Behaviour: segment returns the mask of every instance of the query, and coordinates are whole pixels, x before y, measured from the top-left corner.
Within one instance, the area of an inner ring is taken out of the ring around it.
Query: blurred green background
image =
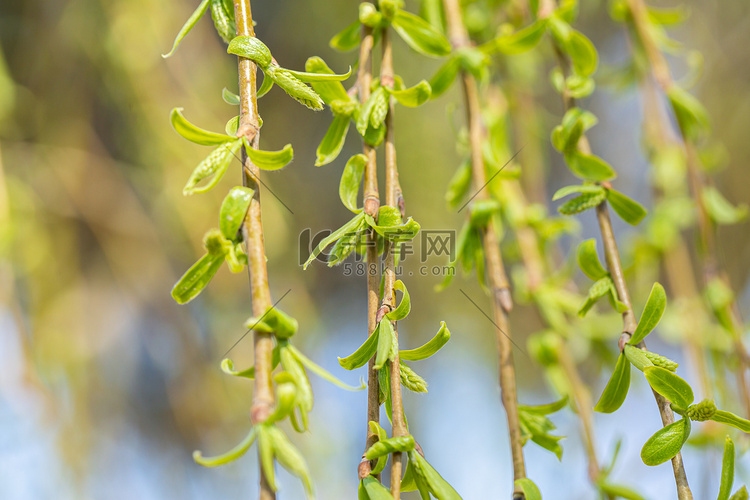
[[[204,18],[171,59],[160,58],[197,2],[77,0],[63,1],[1,0],[0,17],[0,499],[254,498],[258,486],[254,453],[224,468],[209,471],[192,463],[194,448],[213,455],[235,444],[248,429],[251,383],[222,374],[218,366],[225,352],[246,332],[241,325],[250,314],[247,278],[222,269],[206,291],[188,306],[177,306],[168,294],[174,282],[201,253],[202,234],[215,225],[222,197],[239,176],[238,163],[217,190],[187,198],[181,192],[187,176],[208,151],[181,139],[167,119],[172,107],[182,106],[189,121],[217,131],[237,111],[220,100],[223,86],[236,91],[236,61]],[[365,279],[317,263],[304,272],[299,265],[299,233],[337,228],[351,215],[339,204],[338,181],[345,159],[360,148],[354,133],[336,163],[314,168],[315,150],[331,119],[328,111],[312,113],[274,89],[261,100],[262,143],[271,150],[292,142],[297,157],[289,167],[262,177],[283,204],[264,191],[263,216],[273,299],[291,289],[282,307],[301,321],[297,344],[315,360],[352,384],[364,373],[344,373],[335,359],[354,350],[366,333]],[[414,310],[400,328],[403,345],[418,346],[446,320],[454,335],[446,350],[417,368],[430,384],[430,393],[405,397],[411,426],[432,462],[466,499],[501,498],[512,484],[507,438],[497,385],[492,325],[459,293],[461,288],[488,312],[489,304],[473,277],[463,278],[439,295],[433,289],[440,276],[407,277]],[[727,168],[716,174],[716,183],[732,202],[750,202],[748,163],[750,156],[750,2],[688,2],[694,14],[673,36],[703,54],[704,71],[693,91],[706,104],[725,152]],[[408,212],[427,229],[459,229],[464,217],[446,208],[443,192],[460,159],[455,150],[455,116],[461,98],[456,90],[418,110],[400,109],[396,117],[398,157]],[[353,498],[364,437],[365,393],[347,393],[313,378],[316,400],[310,432],[293,438],[309,458],[320,499]],[[300,69],[309,55],[320,55],[338,72],[352,63],[352,55],[332,52],[327,40],[356,17],[357,1],[254,0],[257,33],[283,66]],[[603,84],[585,104],[601,118],[590,136],[596,150],[620,171],[617,187],[648,206],[651,199],[646,163],[640,145],[640,110],[635,89],[622,91]],[[675,498],[669,465],[649,469],[639,461],[639,448],[660,422],[644,380],[637,380],[633,396],[616,415],[596,415],[600,456],[607,458],[621,437],[624,447],[613,477],[623,482],[636,477],[639,490],[652,499]],[[538,447],[526,446],[529,472],[548,499],[596,498],[586,478],[585,459],[575,416],[568,410],[552,417],[566,438],[562,462]],[[601,50],[603,74],[629,57],[624,28],[609,19],[604,1],[583,2],[579,27]],[[525,338],[540,326],[531,308],[519,306],[512,315],[522,403],[546,402],[554,397],[525,348]],[[720,230],[721,258],[745,307],[750,254],[748,223]],[[686,449],[685,462],[697,498],[710,498],[718,489],[720,451]],[[576,351],[584,375],[597,398],[611,366],[619,328],[617,316],[600,323],[611,332],[610,359],[590,355],[586,344]],[[416,56],[397,40],[394,64],[407,83],[430,77],[440,62]],[[562,111],[543,72],[534,90],[545,107],[548,133]],[[546,186],[551,193],[571,178],[554,151],[540,151],[552,161]],[[251,363],[253,346],[248,335],[229,354],[240,367]],[[580,235],[564,241],[563,249],[597,233],[592,213],[585,213]],[[297,481],[282,472],[280,499],[303,498]],[[657,350],[689,366],[680,349],[656,337]],[[618,223],[616,228],[627,262],[634,229]],[[736,483],[750,480],[745,457]],[[637,290],[635,302],[640,309],[648,289]],[[677,78],[689,71],[675,60]]]

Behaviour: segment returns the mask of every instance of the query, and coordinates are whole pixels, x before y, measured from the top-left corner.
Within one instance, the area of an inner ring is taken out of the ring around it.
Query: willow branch
[[[686,156],[689,189],[698,209],[698,228],[701,242],[699,254],[701,258],[704,286],[716,278],[720,279],[731,290],[731,284],[725,272],[720,268],[713,225],[709,216],[707,207],[701,195],[707,182],[700,170],[700,163],[694,142],[680,128],[680,137]],[[628,0],[633,28],[645,52],[652,75],[666,95],[675,84],[665,57],[659,48],[649,28],[648,10],[643,0]],[[750,369],[750,356],[742,341],[743,324],[736,300],[733,300],[729,308],[735,347],[741,365],[737,373],[737,381],[746,416],[750,416],[750,394],[746,374]]]
[[[513,359],[508,313],[513,306],[507,277],[503,264],[496,232],[491,221],[483,229],[483,243],[488,279],[492,295],[494,319],[497,326],[496,338],[499,352],[499,378],[502,402],[507,415],[514,474],[514,480],[526,477],[517,400],[516,377]],[[483,130],[477,84],[473,76],[463,70],[461,76],[469,130],[473,187],[477,194],[475,198],[479,200],[487,199],[485,169],[482,154]],[[456,48],[466,47],[470,44],[458,1],[454,0],[444,0],[444,4],[449,35],[452,45]],[[514,498],[524,498],[522,491],[517,488],[514,493]]]
[[[242,228],[248,258],[253,315],[260,318],[272,305],[268,281],[261,214],[260,187],[257,180],[260,173],[260,169],[251,162],[243,148],[242,152],[243,166],[243,184],[255,192]],[[253,331],[255,375],[254,390],[251,408],[251,420],[254,425],[262,423],[267,419],[274,405],[274,395],[272,383],[272,354],[274,343],[272,334]],[[259,117],[257,108],[256,65],[250,60],[239,56],[238,61],[240,100],[240,130],[246,131],[252,148],[259,149]],[[238,36],[254,36],[250,0],[234,0],[235,17]],[[261,466],[260,471],[260,500],[272,500],[276,498]]]
[[[368,336],[373,334],[377,325],[377,313],[379,306],[379,277],[377,245],[377,233],[373,230],[369,230],[367,236],[366,254],[367,276]],[[373,30],[363,24],[359,54],[359,65],[357,86],[360,103],[364,104],[370,96],[370,86],[372,78],[372,53],[374,42]],[[364,175],[364,211],[375,218],[377,218],[380,203],[378,190],[376,150],[363,141],[363,153],[367,159]],[[379,414],[380,410],[378,374],[374,367],[375,361],[373,357],[368,364],[368,386],[366,436],[366,451],[378,440],[378,435],[369,428],[369,421],[379,422]],[[363,457],[359,470],[359,475],[362,479],[368,475],[373,465]]]

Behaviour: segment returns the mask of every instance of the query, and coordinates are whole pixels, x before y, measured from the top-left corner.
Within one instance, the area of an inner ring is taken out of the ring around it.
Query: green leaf
[[[301,81],[306,83],[319,82],[339,82],[348,79],[352,73],[352,69],[350,65],[348,72],[344,74],[336,74],[331,71],[315,72],[302,72],[286,69],[287,72]]]
[[[709,215],[716,223],[724,225],[736,224],[746,219],[748,214],[748,206],[744,204],[736,206],[732,205],[714,186],[706,186],[702,188],[701,197],[703,203]]]
[[[471,164],[469,160],[465,160],[456,171],[450,181],[448,187],[445,197],[450,208],[456,208],[464,198],[468,192],[470,187],[472,177]]]
[[[376,479],[369,475],[361,480],[361,484],[367,495],[367,500],[393,500],[393,496],[390,494],[390,490],[384,486]]]
[[[553,196],[552,201],[556,201],[572,194],[581,193],[579,194],[590,193],[597,193],[602,192],[603,188],[598,185],[570,185],[559,189],[555,192]]]
[[[627,396],[630,383],[630,363],[623,354],[619,355],[614,371],[598,402],[594,408],[595,411],[603,413],[611,413],[617,410],[622,404]]]
[[[730,499],[731,500],[748,500],[749,496],[746,486],[742,486],[739,490],[734,493]]]
[[[356,127],[359,133],[364,136],[369,127],[382,128],[382,122],[385,118],[385,113],[387,113],[387,100],[384,88],[378,87],[370,96],[361,108],[356,121]],[[375,113],[375,119],[371,118]],[[373,122],[374,120],[377,124],[377,127]]]
[[[353,370],[363,366],[376,354],[378,346],[380,333],[380,327],[378,326],[362,345],[353,353],[345,358],[338,358],[340,364],[344,369]]]
[[[663,315],[666,308],[667,299],[665,291],[662,285],[657,282],[653,286],[637,326],[628,344],[632,345],[636,345],[646,338],[647,335],[657,326]]]
[[[239,126],[239,116],[235,116],[228,120],[225,126],[225,131],[228,135],[232,136],[236,136]]]
[[[270,51],[267,46],[256,37],[246,36],[238,36],[230,41],[227,49],[227,53],[252,60],[265,72],[268,67],[272,64],[272,56]]]
[[[312,481],[308,467],[304,458],[302,455],[281,430],[274,426],[268,426],[267,430],[271,438],[271,442],[273,449],[273,454],[278,462],[292,474],[299,478],[302,482],[308,499],[314,499]]]
[[[342,174],[339,189],[340,198],[343,204],[351,211],[356,214],[360,213],[362,209],[357,208],[357,198],[363,174],[367,161],[367,157],[362,154],[358,154],[351,157],[348,161]],[[350,121],[346,117],[347,122]]]
[[[585,180],[594,181],[604,181],[613,179],[617,175],[610,165],[600,158],[594,155],[589,155],[578,152],[566,157],[567,162],[570,169],[575,175]]]
[[[338,100],[349,102],[350,98],[342,84],[338,81],[317,81],[312,83],[312,87],[320,96],[326,104],[331,105],[332,102]],[[327,74],[334,75],[334,73],[320,57],[315,56],[310,58],[306,61],[305,68],[307,72],[319,74]]]
[[[445,322],[441,321],[439,331],[425,344],[418,348],[410,350],[402,350],[398,353],[401,360],[410,361],[416,361],[426,359],[438,352],[442,347],[446,345],[450,338],[451,334]]]
[[[513,54],[519,54],[528,51],[537,45],[546,31],[547,23],[545,19],[539,19],[530,25],[514,33],[497,37],[479,47],[483,52],[490,55],[500,53],[508,55]]]
[[[669,90],[667,94],[670,101],[678,123],[683,134],[688,140],[695,140],[705,133],[709,127],[709,122],[708,113],[698,99],[677,85],[673,85]]]
[[[421,18],[415,15],[399,9],[392,20],[392,27],[409,46],[416,51],[425,55],[439,57],[448,55],[451,50],[451,46],[447,39],[431,25]]]
[[[421,105],[430,99],[431,93],[431,89],[430,85],[426,80],[422,80],[417,84],[412,87],[400,90],[388,90],[389,93],[401,104],[407,107],[416,107]]]
[[[431,94],[431,98],[434,99],[441,95],[448,90],[456,78],[461,67],[460,60],[456,57],[450,57],[437,71],[430,80]]]
[[[626,486],[609,483],[605,481],[599,481],[598,484],[599,488],[605,493],[612,497],[622,498],[628,500],[645,500],[645,498],[633,490]]]
[[[647,212],[645,208],[635,201],[621,193],[611,188],[606,189],[607,194],[607,198],[614,211],[626,222],[632,225],[637,225],[646,216]]]
[[[569,37],[566,45],[567,51],[571,58],[575,72],[579,75],[584,77],[588,77],[596,71],[598,64],[598,57],[597,52],[592,42],[584,35],[576,30],[572,30]]]
[[[265,476],[271,489],[275,492],[277,489],[275,479],[275,473],[273,463],[274,449],[273,447],[272,436],[269,430],[273,425],[268,424],[261,424],[257,426],[258,439],[259,459]]]
[[[231,189],[229,193],[225,198],[221,206],[220,213],[220,229],[224,237],[232,241],[238,241],[238,233],[241,227],[250,204],[254,193],[252,189],[245,187],[238,186]]]
[[[378,220],[377,224],[370,215],[365,214],[365,219],[368,225],[374,229],[380,235],[393,241],[403,242],[413,239],[420,230],[420,225],[410,217],[406,222],[401,223],[401,216],[398,208],[387,206],[381,206],[379,210]]]
[[[236,36],[236,28],[234,20],[234,12],[232,7],[231,16],[223,1],[224,0],[212,0],[211,5],[211,16],[213,20],[216,31],[227,44]]]
[[[221,370],[226,374],[245,378],[254,379],[255,375],[255,368],[256,367],[252,366],[244,370],[236,370],[233,361],[229,358],[224,358],[221,363]]]
[[[691,387],[686,381],[674,373],[664,368],[657,366],[652,366],[644,369],[644,375],[653,389],[672,403],[676,408],[684,410],[694,402],[694,395]]]
[[[663,463],[671,459],[678,454],[690,435],[691,427],[689,419],[684,418],[661,429],[651,436],[644,445],[641,451],[641,457],[644,464],[651,466],[655,466]]]
[[[350,125],[350,118],[345,115],[335,115],[331,124],[316,151],[317,156],[315,166],[320,166],[325,165],[335,160],[338,156],[343,148],[348,130]]]
[[[719,494],[716,500],[729,500],[734,479],[735,457],[735,447],[733,441],[729,436],[726,435],[722,464],[721,480]]]
[[[329,46],[334,49],[343,52],[347,52],[355,49],[359,46],[360,40],[360,31],[361,23],[357,20],[349,25],[340,32],[335,35],[329,42]]]
[[[589,239],[580,243],[577,249],[577,263],[584,274],[592,280],[596,281],[608,275],[608,273],[600,263],[596,249],[596,239]]]
[[[224,260],[224,255],[216,255],[206,254],[192,266],[191,266],[174,286],[171,292],[173,299],[180,304],[186,304],[196,297],[208,284],[221,266]]]
[[[515,480],[514,484],[523,491],[525,500],[542,500],[542,496],[537,486],[530,479],[526,478],[522,478]]]
[[[220,145],[238,140],[237,138],[227,135],[207,131],[196,126],[185,119],[182,113],[183,108],[175,108],[171,110],[170,118],[171,124],[177,133],[186,139],[196,144],[213,146]]]
[[[410,436],[394,437],[383,440],[380,440],[372,445],[365,453],[365,458],[369,460],[374,460],[382,456],[398,452],[409,452],[415,448],[415,441],[413,437],[409,435]]]
[[[201,452],[197,450],[193,452],[193,460],[198,464],[205,467],[215,467],[235,461],[246,453],[255,441],[256,437],[256,432],[255,428],[252,428],[244,439],[237,445],[226,453],[212,457],[203,457]]]
[[[531,406],[527,405],[519,405],[519,410],[529,413],[539,415],[548,415],[556,412],[562,409],[567,406],[569,397],[565,396],[560,399],[552,403]]]
[[[264,76],[260,88],[257,89],[257,98],[259,99],[266,95],[270,91],[274,84],[274,80],[267,76]]]
[[[460,496],[450,484],[442,478],[438,472],[416,451],[411,451],[409,454],[409,461],[414,464],[415,470],[417,476],[417,482],[419,482],[420,478],[424,481],[431,494],[439,500],[461,500]]]
[[[343,382],[326,370],[315,363],[307,357],[295,347],[290,344],[287,347],[302,365],[306,368],[325,380],[343,389],[350,391],[359,391],[367,387],[363,380],[360,386],[352,386]]]
[[[599,299],[609,294],[613,284],[612,280],[608,275],[596,281],[590,288],[586,300],[577,313],[580,317],[584,317]]]
[[[222,97],[224,101],[228,104],[237,106],[240,105],[240,96],[232,92],[225,87],[222,92]]]
[[[161,54],[164,59],[172,56],[183,39],[192,29],[208,9],[210,0],[203,0],[185,23],[178,33],[173,43],[172,49],[166,54]]]
[[[649,359],[645,352],[638,348],[631,345],[625,345],[623,352],[632,365],[636,367],[639,371],[644,371],[646,367],[655,366],[653,362]]]
[[[364,213],[359,213],[353,218],[351,220],[322,240],[319,244],[313,251],[308,259],[303,266],[305,270],[314,259],[329,245],[347,234],[357,232],[364,220]]]
[[[197,193],[202,193],[210,190],[221,180],[229,165],[235,157],[235,153],[241,143],[241,139],[235,139],[235,141],[224,143],[219,146],[212,152],[195,168],[183,189],[183,194],[187,196]],[[207,178],[210,180],[203,185],[197,186],[200,182]]]
[[[746,433],[750,433],[750,421],[742,418],[730,412],[722,410],[717,410],[710,419],[710,420],[732,426]]]
[[[393,347],[394,339],[394,333],[393,326],[388,318],[379,322],[378,327],[378,339],[377,350],[374,367],[376,370],[380,370],[388,359],[390,358]]]
[[[403,296],[397,307],[384,316],[391,321],[399,321],[407,317],[411,308],[409,294],[404,284],[401,280],[397,280],[394,284],[394,295],[396,290],[401,291]]]
[[[283,149],[278,151],[265,151],[254,149],[245,141],[245,149],[249,158],[250,158],[254,165],[264,170],[277,170],[283,168],[293,160],[293,150],[291,144],[285,145]]]

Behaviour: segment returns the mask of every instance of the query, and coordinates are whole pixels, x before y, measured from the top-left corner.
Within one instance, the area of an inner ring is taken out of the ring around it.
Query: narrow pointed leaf
[[[612,375],[599,400],[594,409],[595,411],[603,413],[611,413],[617,410],[622,404],[627,396],[630,383],[630,363],[623,354],[619,355],[616,365]]]
[[[408,107],[417,107],[429,100],[431,95],[431,89],[430,84],[425,80],[419,81],[419,83],[412,87],[400,90],[389,90],[389,92],[401,105]]]
[[[360,386],[352,386],[347,384],[340,380],[329,372],[312,361],[299,351],[296,347],[289,345],[288,348],[297,359],[303,366],[320,377],[329,382],[345,390],[352,391],[358,391],[367,387],[363,380]]]
[[[372,445],[365,453],[365,458],[369,460],[374,460],[382,456],[397,452],[407,452],[412,451],[415,447],[415,441],[413,437],[409,435],[410,436],[396,437],[380,440]]]
[[[208,9],[210,0],[203,0],[195,11],[191,15],[180,30],[177,35],[173,43],[171,50],[166,54],[162,54],[163,58],[171,57],[175,52],[182,40],[192,29]]]
[[[598,485],[601,490],[611,496],[621,498],[627,500],[645,500],[645,498],[630,488],[622,485],[609,483],[601,480]]]
[[[577,252],[577,261],[580,268],[584,274],[595,282],[609,274],[600,263],[596,249],[596,240],[594,239],[584,240],[578,247]]]
[[[335,160],[338,156],[343,148],[351,120],[347,115],[335,115],[326,133],[316,151],[317,156],[315,166],[320,166],[325,165]]]
[[[180,304],[184,304],[189,302],[199,294],[208,284],[221,266],[224,260],[223,255],[216,255],[206,254],[202,258],[189,268],[172,289],[171,295],[176,302]]]
[[[219,145],[234,141],[238,138],[222,134],[207,131],[196,126],[185,119],[182,113],[182,108],[175,108],[171,111],[170,120],[172,125],[179,135],[194,143],[202,145]]]
[[[361,480],[361,483],[367,495],[368,500],[393,500],[393,497],[388,489],[372,476],[368,476]]]
[[[647,335],[657,326],[663,315],[666,308],[667,299],[665,291],[662,285],[657,282],[653,286],[642,314],[635,330],[628,344],[632,345],[636,345],[646,338]]]
[[[690,419],[684,418],[661,429],[651,436],[644,445],[641,451],[641,457],[644,464],[651,466],[655,466],[663,463],[671,459],[678,454],[689,436],[691,428]]]
[[[236,26],[234,20],[234,13],[233,8],[230,15],[223,0],[211,0],[211,16],[213,20],[216,31],[227,44],[236,36]]]
[[[730,412],[722,410],[717,410],[710,419],[710,420],[732,426],[746,433],[750,433],[750,421],[742,418]]]
[[[653,389],[667,399],[676,407],[682,409],[687,409],[694,401],[694,395],[691,387],[686,381],[674,373],[664,368],[657,366],[644,368],[644,375]]]
[[[272,425],[266,424],[257,425],[259,459],[265,476],[271,489],[276,492],[277,488],[275,478],[275,474],[273,462],[274,451],[273,442],[273,437],[269,431],[272,427]]]
[[[498,37],[480,46],[479,49],[489,55],[498,53],[507,54],[517,54],[525,52],[537,45],[546,31],[546,20],[541,19],[536,21],[532,24],[514,33]]]
[[[335,35],[329,42],[329,46],[334,49],[343,52],[347,52],[355,49],[359,46],[360,40],[360,31],[361,23],[357,20]]]
[[[461,500],[460,496],[450,484],[415,450],[409,453],[409,460],[414,463],[417,475],[421,477],[429,489],[431,494],[439,500]]]
[[[313,491],[312,481],[309,469],[304,458],[297,448],[291,443],[286,435],[281,430],[274,426],[270,426],[267,430],[271,437],[271,441],[273,448],[273,453],[277,461],[286,469],[301,480],[308,500],[314,498]]]
[[[519,409],[528,413],[539,415],[548,415],[556,412],[566,407],[568,403],[568,397],[566,396],[552,403],[531,406],[527,405],[519,405]]]
[[[257,89],[257,99],[261,98],[267,94],[270,91],[274,84],[274,82],[272,78],[265,76],[264,75],[261,86]]]
[[[440,328],[433,338],[419,348],[408,350],[402,350],[398,353],[401,360],[410,361],[416,361],[426,359],[433,355],[446,345],[450,338],[451,334],[445,322],[441,320]]]
[[[393,347],[394,333],[393,327],[391,323],[388,319],[384,319],[379,322],[378,329],[379,333],[378,338],[377,350],[374,367],[376,370],[380,370],[389,358]]]
[[[306,83],[319,82],[339,82],[348,79],[352,73],[352,69],[350,65],[347,73],[341,74],[337,74],[332,72],[302,72],[286,69],[287,72],[301,81]]]
[[[380,327],[378,326],[375,330],[359,348],[352,354],[344,358],[338,358],[340,364],[344,369],[353,370],[364,366],[376,353],[379,341]]]
[[[430,80],[431,92],[431,99],[434,99],[438,97],[448,90],[455,80],[461,67],[460,60],[455,56],[448,59],[437,71]]]
[[[399,35],[412,49],[425,55],[437,57],[448,55],[451,50],[451,46],[447,39],[431,25],[421,18],[403,10],[399,10],[394,17],[392,21],[392,26]]]
[[[253,164],[264,170],[277,170],[282,168],[292,161],[293,157],[293,149],[291,144],[287,144],[282,150],[276,151],[266,151],[258,150],[248,147],[246,142],[246,151]]]
[[[597,185],[572,185],[570,186],[566,186],[557,190],[553,196],[552,201],[556,201],[565,197],[571,194],[580,193],[596,193],[600,192],[603,188]]]
[[[716,500],[729,500],[734,479],[735,459],[735,447],[732,439],[728,436],[726,436],[722,463],[722,468],[719,494]]]
[[[615,212],[626,222],[632,225],[636,225],[640,223],[647,214],[646,209],[641,205],[635,201],[621,193],[611,188],[606,190],[607,192],[607,199]]]
[[[321,82],[313,82],[312,87],[318,93],[325,103],[330,106],[332,102],[337,100],[346,101],[351,100],[342,84],[337,81],[323,81]],[[334,73],[320,57],[315,56],[309,58],[306,62],[305,68],[307,72],[322,74],[328,74],[333,75]]]
[[[746,486],[742,485],[744,486],[738,490],[731,496],[730,500],[748,500],[749,496]]]
[[[339,189],[340,198],[345,207],[355,213],[359,213],[363,210],[357,207],[357,198],[365,166],[367,162],[367,157],[362,154],[358,154],[351,157],[347,163],[342,174]],[[348,123],[349,119],[343,116]]]
[[[215,467],[229,463],[236,460],[245,454],[255,441],[256,437],[256,430],[254,427],[240,443],[226,453],[212,457],[203,457],[201,452],[197,450],[193,452],[193,459],[196,463],[205,467]]]
[[[364,220],[364,213],[358,214],[348,222],[325,238],[318,245],[313,251],[308,259],[303,266],[305,270],[309,265],[326,247],[346,234],[357,231]]]
[[[397,280],[394,285],[394,290],[402,291],[403,295],[401,300],[396,308],[385,315],[385,317],[392,321],[399,321],[407,317],[411,309],[409,293],[404,284],[401,280]]]

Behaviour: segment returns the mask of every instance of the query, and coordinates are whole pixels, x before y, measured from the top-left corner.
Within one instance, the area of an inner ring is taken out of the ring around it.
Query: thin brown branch
[[[248,256],[253,315],[261,317],[272,304],[268,281],[261,214],[260,187],[257,181],[260,171],[248,157],[243,147],[242,155],[243,163],[243,184],[253,189],[255,193],[243,224],[242,231]],[[254,331],[255,384],[251,410],[251,421],[256,425],[266,421],[274,405],[274,395],[272,383],[272,354],[274,343],[272,334]],[[248,136],[251,146],[256,150],[259,146],[259,117],[257,107],[256,65],[249,59],[238,57],[240,101],[240,129],[251,131]],[[234,0],[235,17],[238,36],[254,36],[250,0]],[[276,496],[268,481],[262,468],[260,468],[260,500],[274,500]]]
[[[695,143],[680,129],[680,137],[686,156],[689,189],[697,207],[697,225],[701,243],[699,250],[703,275],[703,285],[707,286],[713,279],[720,279],[727,288],[731,288],[730,280],[719,264],[714,225],[712,222],[702,195],[704,189],[709,182],[703,175],[700,168],[700,162]],[[652,34],[647,7],[643,0],[628,0],[633,29],[646,55],[652,75],[664,93],[668,94],[675,84],[670,71],[668,63]],[[750,356],[742,341],[743,323],[736,300],[733,300],[729,308],[735,350],[739,361],[739,367],[736,374],[738,389],[743,404],[746,417],[750,416],[750,392],[748,388],[747,373],[750,373]]]
[[[493,309],[495,322],[498,327],[496,334],[499,354],[499,378],[502,402],[507,415],[514,475],[514,480],[526,477],[517,400],[516,377],[513,359],[510,325],[508,319],[508,313],[512,307],[509,284],[503,264],[498,239],[493,225],[490,221],[483,230],[483,244],[488,280],[492,296]],[[483,130],[477,84],[472,75],[463,71],[461,76],[469,130],[472,172],[472,181],[478,200],[487,199],[487,192],[483,189],[487,180],[482,153]],[[463,20],[458,0],[443,0],[450,41],[455,48],[467,47],[470,43]],[[524,498],[522,491],[517,487],[514,492],[514,498]]]
[[[395,100],[389,96],[388,111],[385,122],[386,131],[385,144],[386,204],[391,207],[399,208],[399,199],[403,200],[398,179],[393,118],[395,106]],[[397,350],[390,362],[390,378],[392,409],[392,434],[395,438],[408,435],[404,415],[401,391],[400,362]],[[395,294],[394,287],[396,279],[395,259],[396,245],[390,241],[386,241],[386,263],[384,281],[383,305],[391,309],[395,306]],[[388,30],[384,30],[382,37],[381,85],[392,88],[394,79],[392,45]],[[403,467],[403,455],[400,451],[392,454],[391,471],[391,494],[395,500],[400,500],[400,489]],[[394,322],[393,331],[398,345],[398,331],[397,326]]]

